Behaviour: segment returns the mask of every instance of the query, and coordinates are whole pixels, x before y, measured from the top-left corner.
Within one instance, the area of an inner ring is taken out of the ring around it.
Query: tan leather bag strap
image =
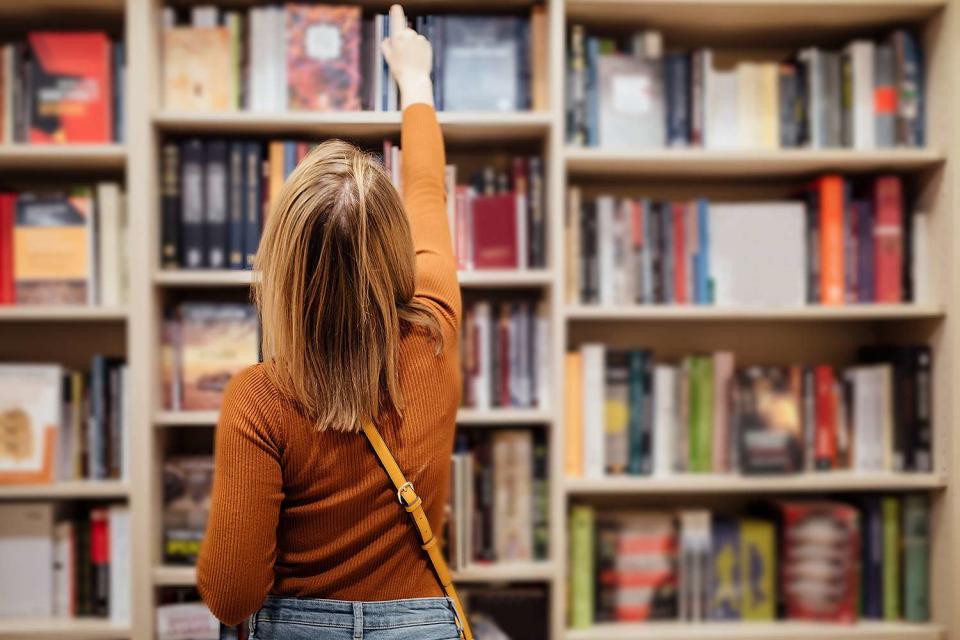
[[[453,603],[461,636],[465,640],[474,640],[460,600],[452,580],[452,576],[440,548],[439,542],[434,535],[420,498],[417,494],[413,485],[405,477],[373,422],[364,425],[363,431],[396,489],[399,502],[411,516],[422,542],[421,546],[426,552],[444,592]]]

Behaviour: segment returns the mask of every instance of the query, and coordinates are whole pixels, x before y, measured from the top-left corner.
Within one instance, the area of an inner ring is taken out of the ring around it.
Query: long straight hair
[[[384,412],[402,412],[404,405],[397,376],[400,340],[404,331],[424,331],[436,341],[439,353],[442,339],[438,321],[430,308],[414,299],[415,255],[410,229],[400,196],[377,159],[342,141],[332,140],[321,144],[305,157],[280,190],[268,216],[254,266],[260,272],[252,292],[261,317],[263,357],[269,379],[323,430],[357,431]]]

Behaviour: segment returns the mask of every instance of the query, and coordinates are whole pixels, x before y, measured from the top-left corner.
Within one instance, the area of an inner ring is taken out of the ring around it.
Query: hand
[[[381,49],[400,91],[401,110],[414,103],[425,103],[433,106],[433,88],[430,76],[432,65],[432,49],[428,40],[408,27],[403,8],[397,4],[393,4],[389,12],[390,28],[390,36],[384,39],[381,45]]]

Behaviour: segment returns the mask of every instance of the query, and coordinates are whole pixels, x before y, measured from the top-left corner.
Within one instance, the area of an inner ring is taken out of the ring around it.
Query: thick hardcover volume
[[[181,196],[180,213],[181,249],[180,258],[182,268],[200,268],[205,266],[204,215],[205,204],[204,183],[204,143],[196,138],[181,143]]]
[[[666,56],[664,62],[665,96],[667,103],[667,145],[673,147],[684,147],[689,144],[690,136],[690,56],[685,53],[674,53]]]
[[[818,183],[820,281],[821,303],[829,305],[834,304],[843,304],[845,300],[844,238],[843,240],[845,198],[843,178],[838,175],[829,175],[820,178]]]
[[[361,109],[360,92],[361,80],[359,63],[361,7],[296,4],[290,3],[285,6],[287,41],[286,61],[287,65],[288,105],[291,110],[340,111],[354,111]]]
[[[929,620],[930,614],[929,606],[930,558],[929,505],[927,496],[920,494],[905,496],[902,503],[903,515],[902,535],[903,539],[903,617],[910,622],[924,622]]]
[[[180,265],[179,242],[181,196],[180,185],[180,147],[175,143],[168,143],[163,146],[162,152],[161,201],[161,266],[165,268],[175,268]]]
[[[814,454],[815,458],[814,465],[817,470],[828,470],[836,467],[837,451],[837,413],[836,382],[833,370],[829,365],[820,365],[815,368],[815,406],[816,418]]]
[[[714,620],[737,620],[741,618],[742,610],[742,579],[743,559],[740,554],[741,545],[739,527],[737,521],[718,517],[712,524],[712,565],[710,575],[711,588],[708,618]]]
[[[895,70],[894,78],[896,95],[895,129],[896,143],[903,146],[918,147],[924,145],[923,116],[924,112],[923,95],[923,63],[917,43],[912,34],[904,30],[897,30],[890,37],[890,44],[894,52]]]
[[[204,219],[206,253],[206,266],[221,270],[227,266],[229,240],[228,215],[229,191],[228,168],[228,152],[227,143],[221,139],[207,142],[206,149],[204,175],[205,200]]]
[[[518,264],[516,209],[516,196],[511,193],[506,194],[476,197],[473,201],[474,266],[478,269],[491,268],[516,268]]]
[[[570,550],[570,627],[575,628],[587,628],[593,624],[595,600],[594,539],[595,515],[592,506],[578,505],[571,508],[569,520]]]
[[[862,548],[861,617],[871,619],[881,619],[883,615],[883,523],[880,497],[875,495],[866,495],[860,501]]]
[[[29,141],[34,143],[67,142],[104,143],[112,140],[113,107],[111,46],[106,34],[97,32],[87,33],[35,32],[28,36],[30,52],[30,122]]]
[[[229,27],[171,27],[162,30],[163,46],[163,80],[164,106],[169,109],[193,111],[225,111],[231,108],[232,100],[233,69],[231,39]]]
[[[883,619],[893,621],[900,618],[900,591],[901,587],[900,564],[900,498],[895,496],[887,496],[882,498],[881,504],[883,525]]]
[[[243,240],[244,268],[252,270],[260,239],[262,224],[263,201],[262,168],[262,148],[259,142],[248,142],[245,146],[244,166],[246,195],[244,202],[245,206]]]
[[[12,193],[0,193],[0,304],[12,304],[16,301],[14,279],[14,251],[13,242],[16,199],[16,195]]]
[[[245,223],[245,200],[246,194],[244,156],[244,143],[239,141],[232,141],[229,146],[229,153],[228,157],[229,167],[228,183],[229,187],[228,214],[228,265],[230,269],[242,269],[244,265],[244,253],[243,234]]]
[[[739,523],[740,528],[741,598],[741,615],[743,620],[753,621],[774,620],[776,613],[776,532],[773,523],[764,520],[752,519],[742,519]]]
[[[874,198],[876,207],[874,232],[875,278],[875,301],[882,303],[894,303],[903,301],[902,285],[904,224],[901,180],[895,176],[881,176],[876,179],[874,189]]]
[[[535,156],[531,156],[528,161],[529,187],[530,187],[528,200],[530,232],[528,236],[529,240],[529,266],[535,268],[543,268],[546,264],[546,236],[544,180],[542,158]]]
[[[109,562],[110,554],[109,544],[108,513],[107,508],[96,508],[90,510],[90,558],[92,570],[92,614],[98,616],[109,616],[109,599],[110,587],[109,582],[110,566]]]

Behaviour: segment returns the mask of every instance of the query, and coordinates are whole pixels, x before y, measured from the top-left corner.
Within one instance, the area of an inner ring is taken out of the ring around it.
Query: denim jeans
[[[459,636],[454,609],[448,598],[425,598],[372,602],[354,602],[269,596],[250,620],[250,640],[458,640]]]

